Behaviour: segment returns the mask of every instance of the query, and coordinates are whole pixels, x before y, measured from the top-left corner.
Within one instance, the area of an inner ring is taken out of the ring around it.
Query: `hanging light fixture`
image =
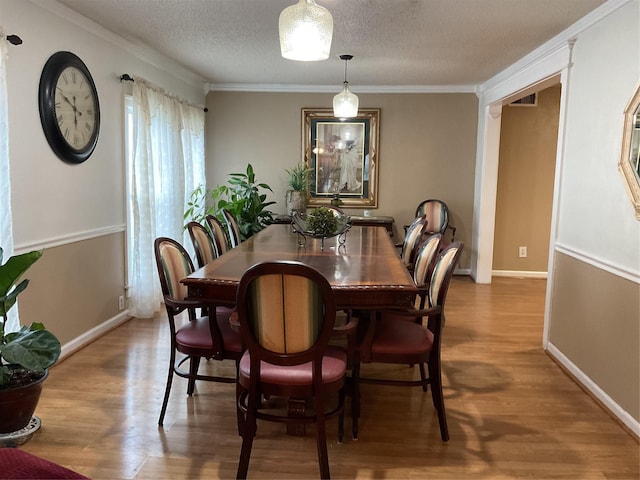
[[[347,62],[354,57],[351,55],[340,55],[340,58],[345,61],[345,77],[342,92],[334,96],[333,101],[333,112],[335,117],[342,118],[357,117],[359,101],[358,97],[349,90],[347,78]]]
[[[313,61],[324,60],[329,57],[333,30],[333,19],[331,13],[325,8],[316,4],[315,0],[299,0],[297,4],[289,6],[282,11],[279,18],[279,32],[281,53],[284,58],[300,61]]]

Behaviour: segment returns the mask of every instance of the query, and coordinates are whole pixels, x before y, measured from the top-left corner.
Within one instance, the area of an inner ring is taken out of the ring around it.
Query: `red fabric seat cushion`
[[[384,316],[376,322],[375,332],[371,347],[371,352],[374,358],[376,354],[387,355],[414,355],[418,356],[431,351],[433,344],[434,336],[432,332],[421,325],[407,320],[407,316],[395,318],[390,314]]]
[[[208,350],[212,350],[212,341],[210,332],[209,319],[205,316],[192,321],[179,328],[176,333],[176,340],[177,344],[187,350],[199,349]],[[226,351],[241,352],[243,351],[241,335],[231,327],[228,314],[218,314],[217,321],[224,343],[224,347]]]
[[[261,365],[261,382],[268,384],[279,385],[292,385],[307,386],[312,384],[312,363],[308,362],[300,365],[290,366],[281,366],[262,362]],[[344,377],[346,373],[346,367],[347,355],[344,349],[337,347],[329,346],[327,349],[323,358],[322,370],[323,376],[323,383],[328,384],[341,381]],[[249,389],[250,359],[249,351],[246,351],[241,358],[239,368],[239,382],[245,389]]]

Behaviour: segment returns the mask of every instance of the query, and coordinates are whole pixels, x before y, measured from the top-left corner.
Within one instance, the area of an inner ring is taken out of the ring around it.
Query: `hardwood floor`
[[[477,285],[464,277],[454,279],[449,292],[442,352],[445,396],[451,440],[445,445],[441,440],[431,396],[414,387],[398,387],[367,384],[362,386],[363,407],[359,440],[354,442],[347,435],[343,444],[336,443],[337,420],[328,424],[330,466],[333,478],[384,479],[564,478],[587,479],[639,479],[639,450],[637,441],[591,399],[541,349],[545,280],[496,278],[492,285]],[[166,321],[162,317],[151,320],[132,320],[55,366],[49,374],[37,412],[43,427],[21,448],[96,479],[168,479],[235,478],[241,441],[237,433],[233,384],[198,383],[194,397],[186,397],[186,382],[176,376],[163,429],[156,426],[164,389],[168,358]],[[262,422],[258,426],[248,478],[319,478],[313,431],[303,438],[284,435],[284,426]],[[415,375],[417,368],[363,365],[363,376],[392,370],[396,375]],[[207,368],[220,368],[219,362],[209,362]],[[221,368],[233,374],[232,362]],[[347,415],[346,430],[351,428]]]

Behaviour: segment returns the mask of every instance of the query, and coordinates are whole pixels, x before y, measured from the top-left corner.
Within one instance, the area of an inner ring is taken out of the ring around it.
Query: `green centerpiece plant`
[[[307,216],[307,230],[317,236],[331,236],[336,232],[338,225],[338,220],[332,210],[324,207],[320,207],[312,210]]]

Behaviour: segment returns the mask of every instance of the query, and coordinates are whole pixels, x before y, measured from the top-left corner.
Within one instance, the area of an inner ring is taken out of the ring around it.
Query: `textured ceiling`
[[[63,4],[135,44],[145,46],[165,55],[214,84],[236,84],[262,86],[310,85],[317,86],[335,86],[343,81],[344,64],[339,58],[339,54],[354,54],[354,59],[348,64],[348,78],[355,92],[358,86],[462,86],[482,83],[559,33],[602,4],[605,0],[316,0],[333,14],[334,30],[330,59],[318,62],[299,62],[283,59],[280,55],[277,24],[280,12],[296,0],[58,0]]]

